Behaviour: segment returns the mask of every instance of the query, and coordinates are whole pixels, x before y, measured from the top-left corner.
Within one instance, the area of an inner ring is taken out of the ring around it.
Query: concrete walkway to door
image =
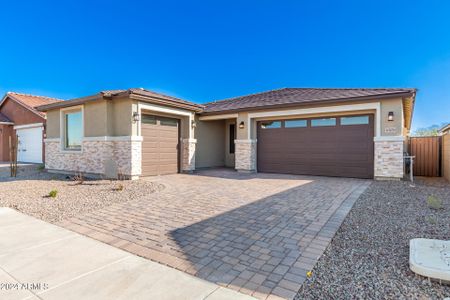
[[[329,243],[355,201],[372,181],[358,179],[272,174],[243,174],[227,169],[200,170],[193,174],[178,174],[142,179],[156,181],[166,187],[162,191],[126,202],[112,205],[65,221],[60,225],[125,250],[167,265],[209,281],[261,299],[285,298],[290,299],[294,297],[305,279],[307,271],[311,270]]]
[[[227,299],[248,300],[253,298],[200,279],[179,271],[131,254],[98,241],[48,223],[29,217],[9,208],[0,208],[0,299],[63,299],[67,300],[92,299],[98,300],[123,299],[196,299],[219,300]]]

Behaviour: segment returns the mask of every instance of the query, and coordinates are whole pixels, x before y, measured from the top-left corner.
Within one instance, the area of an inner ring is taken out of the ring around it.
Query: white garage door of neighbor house
[[[19,138],[18,153],[18,161],[21,162],[38,163],[42,163],[42,148],[43,142],[42,137],[43,127],[33,127],[35,128],[17,129],[16,131]]]

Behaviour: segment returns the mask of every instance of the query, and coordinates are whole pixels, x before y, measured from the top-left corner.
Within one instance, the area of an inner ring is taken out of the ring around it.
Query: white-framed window
[[[324,118],[320,119],[312,119],[311,122],[311,126],[314,127],[331,126],[336,126],[336,118]]]
[[[369,124],[369,116],[355,116],[351,117],[341,117],[341,125],[362,125]]]
[[[62,125],[63,133],[62,131],[63,139],[63,150],[72,151],[81,151],[82,147],[83,131],[83,112],[81,108],[76,109],[64,110],[62,113]]]
[[[261,128],[264,129],[274,129],[281,128],[281,121],[266,121],[261,123]]]
[[[303,119],[294,119],[292,120],[285,120],[285,128],[292,128],[307,127],[307,120]]]

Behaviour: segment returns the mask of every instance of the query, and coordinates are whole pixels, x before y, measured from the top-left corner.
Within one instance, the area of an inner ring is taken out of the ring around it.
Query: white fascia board
[[[189,116],[193,114],[190,111],[177,109],[151,104],[144,103],[142,102],[138,102],[139,112],[140,114],[142,109],[143,110],[147,110],[164,113],[176,115]]]
[[[200,115],[199,120],[203,121],[214,120],[230,119],[237,118],[238,116],[238,114],[220,114],[222,115],[217,115],[201,116]]]
[[[141,117],[142,115],[142,110],[146,110],[163,113],[168,114],[181,116],[185,116],[189,118],[189,139],[193,139],[194,137],[193,129],[191,124],[193,123],[195,113],[191,112],[191,111],[172,108],[167,107],[158,105],[150,104],[142,102],[138,102],[138,112]],[[141,121],[139,121],[138,124],[138,135],[141,135]]]
[[[31,124],[17,125],[13,127],[15,130],[26,129],[30,128],[43,127],[43,123],[33,123]]]

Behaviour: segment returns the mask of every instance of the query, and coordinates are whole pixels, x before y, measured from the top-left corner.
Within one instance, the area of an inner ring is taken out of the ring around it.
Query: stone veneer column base
[[[190,173],[194,171],[195,169],[195,156],[197,139],[183,139],[182,142],[183,142],[182,153],[182,172]]]
[[[374,175],[375,179],[384,180],[399,180],[403,178],[404,174],[403,149],[404,145],[404,141],[393,141],[385,140],[383,141],[375,141],[375,157],[374,162],[375,166]]]
[[[97,175],[94,177],[117,178],[119,175],[129,179],[137,179],[141,173],[141,153],[142,141],[139,139],[124,139],[111,137],[111,139],[98,139],[88,138],[82,141],[82,151],[66,151],[62,150],[60,139],[49,139],[45,140],[45,168],[50,171],[65,172],[70,174],[79,173]]]
[[[235,170],[242,172],[256,172],[256,140],[235,140]]]

